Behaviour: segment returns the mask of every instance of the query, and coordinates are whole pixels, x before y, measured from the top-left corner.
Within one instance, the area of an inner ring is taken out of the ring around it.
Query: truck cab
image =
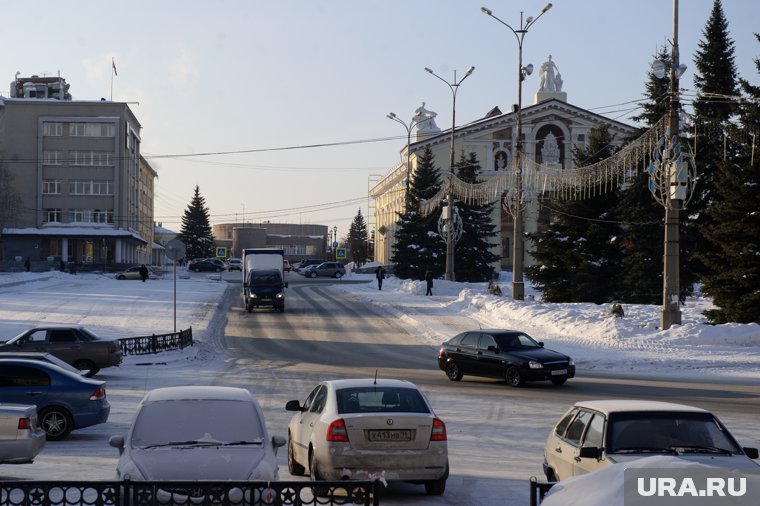
[[[275,269],[255,269],[247,272],[247,278],[244,284],[244,301],[247,312],[251,312],[254,308],[263,307],[270,307],[284,313],[285,307],[284,289],[289,285],[283,279],[281,270]]]

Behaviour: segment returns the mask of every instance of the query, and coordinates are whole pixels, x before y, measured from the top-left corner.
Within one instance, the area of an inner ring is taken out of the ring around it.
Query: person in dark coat
[[[427,288],[426,292],[426,296],[432,296],[433,280],[434,279],[432,271],[428,270],[427,270],[425,274],[425,279]]]
[[[31,263],[30,259],[31,258],[27,257],[24,263],[25,271],[28,272],[30,271]]]
[[[142,282],[144,282],[148,279],[149,275],[149,272],[144,263],[140,267],[139,272]]]
[[[59,266],[60,272],[65,272],[66,267],[64,262],[61,258]]]
[[[382,291],[382,284],[383,280],[385,277],[385,271],[383,267],[379,265],[376,271],[376,276],[378,284],[378,289]]]

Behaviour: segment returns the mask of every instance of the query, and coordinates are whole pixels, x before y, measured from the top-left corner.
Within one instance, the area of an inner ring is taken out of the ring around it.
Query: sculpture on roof
[[[418,131],[440,131],[440,129],[435,123],[434,119],[438,114],[425,108],[425,102],[422,102],[422,105],[415,110],[414,120]]]
[[[552,60],[552,56],[548,55],[548,60],[541,65],[540,70],[540,85],[539,92],[560,92],[563,82],[556,65]]]

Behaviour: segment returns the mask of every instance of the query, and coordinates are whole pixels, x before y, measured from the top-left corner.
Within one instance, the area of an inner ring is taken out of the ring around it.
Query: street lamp
[[[449,82],[441,77],[429,68],[425,67],[425,71],[429,73],[443,82],[448,86],[452,93],[453,98],[452,103],[452,122],[450,142],[450,160],[448,184],[447,208],[442,218],[446,223],[443,228],[445,229],[446,251],[446,263],[445,280],[455,281],[454,262],[454,256],[455,236],[454,225],[454,217],[452,183],[455,149],[455,118],[456,96],[458,88],[465,79],[471,75],[475,68],[474,66],[470,66],[466,71],[464,76],[458,81],[456,77],[456,71],[454,71],[454,82]]]
[[[515,35],[519,48],[518,71],[518,86],[517,127],[515,146],[515,190],[509,202],[505,202],[509,208],[514,220],[513,233],[513,269],[512,296],[513,300],[524,300],[523,263],[523,237],[522,208],[525,204],[522,193],[522,160],[523,154],[521,113],[522,103],[522,82],[526,76],[531,74],[534,66],[530,65],[523,67],[522,60],[523,40],[529,29],[539,18],[551,8],[552,4],[548,3],[543,8],[540,14],[535,18],[530,16],[523,20],[523,11],[520,12],[520,28],[516,30],[507,23],[495,16],[491,10],[485,7],[481,7],[481,11],[504,25]]]
[[[403,121],[394,113],[391,112],[385,116],[400,124],[405,128],[407,133],[406,156],[406,189],[405,200],[408,201],[410,184],[411,170],[410,146],[411,140],[411,133],[414,126],[418,125],[422,121],[417,117],[413,117],[411,121],[407,124]]]

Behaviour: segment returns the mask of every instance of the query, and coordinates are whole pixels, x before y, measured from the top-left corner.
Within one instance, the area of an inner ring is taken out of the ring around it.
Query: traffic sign
[[[175,261],[184,258],[186,254],[186,246],[181,240],[177,239],[172,239],[166,243],[165,248],[165,253],[168,258]]]
[[[336,259],[341,260],[343,260],[347,258],[347,253],[346,248],[342,247],[343,248],[336,248],[335,251],[335,255]]]
[[[227,248],[225,247],[216,247],[216,257],[219,258],[226,258],[227,256]]]

